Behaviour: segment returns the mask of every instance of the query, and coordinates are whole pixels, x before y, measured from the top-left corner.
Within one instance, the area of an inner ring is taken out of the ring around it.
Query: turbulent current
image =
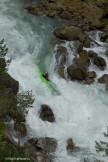
[[[53,36],[53,32],[55,25],[56,27],[57,20],[53,20],[46,17],[37,17],[27,14],[23,7],[21,0],[0,0],[0,39],[4,38],[7,45],[9,49],[7,56],[8,58],[12,59],[11,63],[9,67],[9,74],[14,78],[19,81],[20,87],[20,91],[32,90],[35,100],[34,106],[29,112],[27,119],[28,137],[52,137],[58,140],[58,147],[56,153],[54,154],[54,158],[56,162],[84,162],[84,157],[92,160],[96,159],[94,158],[103,160],[107,162],[108,159],[102,156],[96,152],[95,147],[95,141],[105,140],[102,132],[106,132],[108,123],[108,104],[107,93],[104,89],[105,87],[97,83],[90,85],[84,85],[80,83],[76,82],[68,81],[60,78],[54,71],[55,64],[54,53],[51,46],[50,41]],[[54,95],[50,90],[40,79],[37,70],[39,66],[43,71],[49,71],[51,80],[55,83],[61,95]],[[46,104],[52,108],[57,122],[53,123],[45,122],[40,119],[38,114],[41,104]],[[91,37],[98,41],[102,45],[99,47],[94,46],[96,45],[92,45],[92,49],[100,55],[104,53],[106,49],[106,44],[100,42],[98,35],[100,31],[95,31],[95,33],[89,33]],[[80,147],[80,151],[72,154],[68,154],[66,148],[66,142],[68,138],[72,138],[75,144]],[[105,73],[108,73],[108,67],[107,67],[105,71],[101,72],[97,69],[96,69],[98,77]],[[65,46],[68,48],[69,42],[66,42]],[[95,67],[91,67],[92,71]],[[108,60],[106,65],[108,66]],[[72,41],[70,44],[72,45]]]

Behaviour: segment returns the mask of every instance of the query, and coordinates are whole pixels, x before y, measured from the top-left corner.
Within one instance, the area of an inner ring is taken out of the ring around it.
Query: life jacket
[[[46,79],[47,78],[49,77],[48,73],[44,73],[43,75]]]

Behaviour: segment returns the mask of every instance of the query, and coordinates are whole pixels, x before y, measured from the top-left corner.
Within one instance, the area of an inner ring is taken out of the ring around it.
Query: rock
[[[46,137],[44,138],[39,138],[36,145],[42,149],[44,151],[48,153],[51,153],[56,151],[57,146],[57,142],[54,138]]]
[[[79,33],[81,32],[80,28],[73,26],[68,26],[70,27],[67,26],[65,27],[60,27],[54,30],[54,33],[56,37],[62,39],[70,41],[77,40],[78,40]]]
[[[108,58],[108,51],[106,51],[105,53],[105,57],[106,55]]]
[[[88,52],[88,56],[91,58],[97,56],[97,52],[96,54],[95,52],[91,50],[89,51]]]
[[[9,74],[5,73],[4,73],[0,79],[0,89],[9,88],[10,88],[12,93],[17,94],[17,93],[19,89],[19,85],[18,81],[17,81],[10,76]]]
[[[67,151],[72,152],[74,152],[79,151],[79,147],[75,146],[75,144],[74,144],[72,139],[70,137],[67,141],[67,148],[66,146]]]
[[[101,34],[100,40],[103,42],[105,42],[108,38],[108,31],[104,32]]]
[[[25,124],[20,122],[15,122],[14,124],[14,128],[18,133],[19,134],[22,136],[26,136],[27,134],[27,130]]]
[[[58,66],[63,66],[65,64],[67,55],[68,55],[67,52],[67,51],[66,47],[60,46],[58,46],[55,57],[56,57],[57,65]]]
[[[91,44],[89,37],[85,39],[84,44],[83,42],[84,47],[89,48],[90,48],[90,44]]]
[[[87,74],[87,78],[91,78],[91,79],[96,77],[96,73],[93,71],[89,71]]]
[[[44,121],[54,122],[55,120],[54,114],[49,106],[44,104],[45,105],[41,105],[41,109],[39,113],[40,114],[40,118]]]
[[[67,11],[62,11],[64,12],[61,12],[60,16],[61,18],[69,20],[73,18],[74,16],[71,12]]]
[[[79,53],[83,51],[83,44],[80,44],[77,48],[77,52]]]
[[[93,62],[100,70],[104,70],[106,66],[106,62],[105,59],[100,56],[101,57],[95,56]]]
[[[87,79],[83,82],[89,85],[95,82],[94,78],[85,78]]]
[[[79,41],[83,44],[84,47],[89,48],[90,46],[90,39],[88,35],[84,33],[80,32],[78,36]]]
[[[51,44],[54,45],[52,46],[59,45],[63,42],[62,41],[56,38],[54,38],[51,40]]]
[[[99,78],[98,77],[98,82],[102,84],[106,84],[105,83],[107,84],[108,82],[108,74],[104,74],[104,75]]]
[[[87,51],[83,50],[83,51],[79,53],[79,58],[81,61],[81,63],[82,61],[84,65],[88,67],[90,63],[90,61],[89,57],[87,53]]]
[[[67,68],[67,72],[69,76],[70,76],[72,80],[85,80],[87,75],[87,71],[86,66],[83,65],[80,60],[76,59],[75,61],[77,62],[75,62]]]
[[[49,159],[48,154],[56,151],[57,145],[57,141],[53,138],[46,137],[44,138],[39,138],[33,137],[35,138],[30,139],[24,144],[26,151],[26,155],[30,155],[32,158],[34,162],[51,162],[51,159]]]
[[[59,66],[61,67],[58,67],[57,71],[59,75],[61,78],[65,79],[64,68],[64,66]]]
[[[2,75],[5,71],[6,70],[6,61],[5,61],[5,58],[0,58],[0,75]],[[1,76],[0,77],[1,77]]]
[[[105,90],[108,91],[108,84],[107,82]]]

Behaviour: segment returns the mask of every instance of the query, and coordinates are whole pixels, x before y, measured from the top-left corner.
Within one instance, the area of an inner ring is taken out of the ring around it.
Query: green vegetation
[[[108,23],[108,19],[106,18],[105,17],[102,21],[104,25],[107,25]]]
[[[4,132],[6,129],[6,125],[4,122],[3,117],[6,115],[10,115],[15,120],[21,122],[24,120],[26,115],[27,115],[29,108],[31,108],[34,101],[33,96],[31,91],[29,91],[17,93],[18,86],[17,83],[7,72],[8,67],[10,63],[10,60],[6,60],[5,58],[7,51],[8,53],[8,49],[5,44],[4,39],[0,41],[0,162],[10,161],[11,162],[20,162],[22,161],[29,162],[33,161],[26,155],[25,154],[25,148],[21,146],[16,147],[16,146],[12,144],[4,138]],[[13,87],[14,86],[16,87]]]
[[[98,142],[96,141],[95,140],[96,146],[95,147],[97,152],[99,152],[103,153],[104,156],[108,156],[108,143],[103,141]],[[104,137],[108,138],[108,126],[107,128],[107,133],[104,133]]]

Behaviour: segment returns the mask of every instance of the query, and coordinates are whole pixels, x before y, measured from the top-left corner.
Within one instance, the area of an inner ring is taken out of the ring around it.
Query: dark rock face
[[[86,52],[82,52],[84,53],[80,53],[79,58],[74,58],[73,63],[73,64],[68,67],[67,70],[68,75],[70,76],[72,80],[85,80],[87,76],[87,68],[89,63],[89,59]]]
[[[90,61],[89,57],[87,53],[87,51],[83,50],[83,51],[79,53],[79,58],[83,64],[84,66],[88,67],[90,63]]]
[[[92,78],[86,78],[85,82],[83,82],[89,85],[95,82],[96,81]]]
[[[95,57],[96,55],[97,57],[97,53],[93,52],[95,51],[90,50],[89,52],[88,50],[88,56],[91,58]]]
[[[39,138],[37,142],[37,146],[41,148],[43,148],[41,149],[48,153],[55,152],[57,147],[57,141],[53,138],[46,137],[44,138]]]
[[[57,71],[60,77],[64,79],[65,79],[64,66],[61,66],[57,68]]]
[[[107,82],[105,90],[108,91],[108,84]]]
[[[34,162],[51,162],[51,159],[49,159],[48,154],[49,153],[55,152],[57,147],[57,141],[53,138],[46,137],[44,138],[37,138],[35,137],[29,140],[25,143],[26,153],[26,154],[31,156]]]
[[[77,48],[77,52],[79,53],[83,51],[83,44],[80,44]]]
[[[67,49],[66,48],[62,46],[58,46],[55,57],[56,57],[57,65],[58,66],[63,66],[65,64],[67,55]]]
[[[89,48],[90,46],[90,39],[88,35],[82,32],[80,28],[79,27],[71,26],[65,26],[67,27],[62,27],[55,29],[54,33],[57,38],[67,40],[69,41],[78,40],[82,43],[84,47]]]
[[[93,62],[100,70],[104,70],[106,66],[106,62],[105,59],[100,56],[101,57],[95,56]]]
[[[44,121],[54,122],[55,120],[54,114],[51,109],[48,105],[41,105],[41,109],[39,113],[40,113],[40,118]]]
[[[99,78],[98,77],[98,82],[103,84],[107,84],[108,82],[108,74],[104,74],[104,75]]]
[[[92,79],[93,78],[97,77],[96,76],[96,73],[94,71],[90,71],[87,73],[87,77]]]
[[[74,144],[72,139],[70,137],[67,141],[67,148],[66,146],[67,151],[72,152],[74,152],[79,151],[79,147],[75,146],[75,144]]]
[[[5,75],[4,73],[0,79],[0,89],[9,88],[10,88],[12,93],[17,94],[19,88],[19,84],[18,81],[17,81],[10,76],[9,74],[5,73]]]
[[[14,124],[14,128],[18,133],[19,134],[22,136],[26,136],[27,134],[27,130],[25,124],[20,122],[15,122]]]
[[[70,41],[77,40],[78,40],[79,33],[81,32],[80,28],[73,26],[69,26],[71,27],[62,27],[55,29],[54,33],[56,37],[62,39]]]
[[[105,42],[108,38],[108,31],[104,32],[103,32],[100,38],[101,41]]]

